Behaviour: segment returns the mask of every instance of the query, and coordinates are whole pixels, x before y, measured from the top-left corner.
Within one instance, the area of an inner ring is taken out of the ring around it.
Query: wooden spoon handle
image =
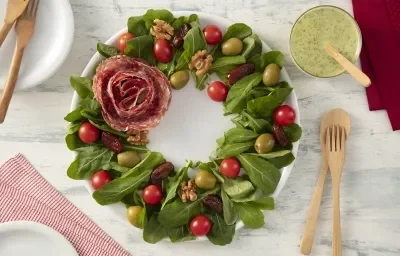
[[[1,48],[2,44],[7,36],[12,27],[13,24],[5,23],[4,23],[0,30],[0,46]]]
[[[336,50],[333,46],[329,45],[328,45],[324,47],[326,48],[325,49],[329,55],[335,59],[343,68],[361,84],[366,87],[367,87],[371,85],[371,81],[368,76],[364,73],[352,63]]]
[[[300,252],[305,255],[309,255],[312,249],[317,222],[324,188],[325,180],[327,175],[328,169],[328,164],[325,157],[322,155],[322,161],[321,168],[318,179],[311,202],[309,207],[308,216],[306,221],[305,230],[304,230],[300,247]]]
[[[24,49],[17,46],[15,49],[14,54],[12,61],[11,66],[7,80],[4,89],[2,97],[0,101],[0,123],[3,123],[5,119],[10,102],[14,91],[20,68],[22,60]]]
[[[342,250],[341,231],[340,210],[340,193],[339,191],[340,183],[339,181],[335,181],[335,178],[332,179],[333,201],[333,227],[332,246],[332,250],[333,256],[341,256],[342,254]]]

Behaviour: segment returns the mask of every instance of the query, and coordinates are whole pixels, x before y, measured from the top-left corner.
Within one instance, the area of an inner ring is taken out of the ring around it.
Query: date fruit
[[[274,124],[273,127],[273,134],[276,140],[281,146],[286,147],[289,143],[289,139],[287,135],[286,135],[284,130],[283,127],[277,124]]]
[[[241,79],[255,72],[255,65],[251,63],[247,63],[249,64],[243,64],[237,67],[230,72],[227,77],[228,80],[230,85],[232,85],[234,84]]]
[[[180,28],[176,30],[175,35],[173,39],[173,44],[175,48],[180,48],[182,47],[184,42],[184,38],[188,32],[191,28],[191,25],[187,23],[185,24],[183,24]]]
[[[162,180],[163,180],[169,176],[174,169],[174,165],[170,162],[164,162],[154,169],[154,170],[151,175],[150,180],[151,183],[156,185],[161,184]]]
[[[214,195],[207,195],[203,200],[203,205],[212,210],[218,213],[222,213],[223,211],[223,204],[221,200],[218,196]]]
[[[103,132],[101,138],[102,141],[105,146],[112,151],[118,153],[122,152],[123,148],[123,146],[121,142],[118,137],[108,132]]]

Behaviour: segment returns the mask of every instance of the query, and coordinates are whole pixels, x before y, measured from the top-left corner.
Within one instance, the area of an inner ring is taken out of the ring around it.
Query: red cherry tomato
[[[164,63],[165,63],[169,62],[172,58],[173,54],[173,51],[172,47],[167,40],[162,39],[158,39],[155,43],[153,47],[153,53],[157,61]]]
[[[106,171],[104,170],[100,170],[94,174],[91,178],[91,183],[92,187],[96,190],[100,188],[104,185],[112,180],[112,178],[110,174]]]
[[[145,202],[146,203],[150,205],[155,205],[161,202],[163,196],[161,188],[155,185],[150,185],[146,187],[143,192],[143,198]]]
[[[128,41],[136,36],[128,32],[125,33],[123,33],[119,38],[117,44],[117,48],[121,51],[119,52],[124,53],[124,51],[127,45],[127,41]]]
[[[220,29],[215,25],[207,25],[203,30],[203,31],[207,44],[211,45],[215,45],[219,43],[222,39],[222,33]]]
[[[208,234],[211,229],[212,224],[211,223],[210,219],[206,216],[204,215],[200,215],[193,218],[190,223],[190,231],[196,236],[203,236]]]
[[[80,126],[78,132],[79,138],[85,143],[89,144],[94,142],[97,141],[100,135],[100,132],[98,128],[94,126],[89,122],[83,122]]]
[[[208,86],[207,91],[209,97],[213,100],[217,102],[224,102],[227,97],[228,93],[228,89],[224,83],[220,81],[214,81]]]
[[[281,126],[288,126],[294,123],[296,116],[296,114],[294,110],[291,106],[287,105],[283,105],[279,107],[274,111],[274,116],[275,122]]]
[[[229,178],[234,178],[238,176],[240,172],[240,163],[236,158],[232,157],[231,158],[227,158],[222,161],[220,165],[220,172],[225,176]]]

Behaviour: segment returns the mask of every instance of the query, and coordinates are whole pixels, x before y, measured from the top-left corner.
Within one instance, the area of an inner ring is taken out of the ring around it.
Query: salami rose
[[[96,100],[101,104],[104,120],[114,129],[119,131],[138,130],[138,131],[147,130],[158,125],[168,108],[171,100],[171,90],[168,79],[163,73],[156,68],[148,65],[141,59],[135,59],[125,56],[115,56],[106,60],[99,65],[93,80],[93,89]]]

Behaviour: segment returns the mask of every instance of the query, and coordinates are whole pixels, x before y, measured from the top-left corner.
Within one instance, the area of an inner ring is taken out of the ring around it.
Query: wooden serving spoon
[[[331,45],[326,45],[325,47],[325,51],[332,57],[354,78],[361,84],[365,87],[367,87],[371,85],[371,81],[369,77],[358,68],[341,54]]]
[[[345,110],[341,109],[335,109],[326,113],[321,120],[320,129],[320,143],[322,156],[321,163],[321,167],[316,187],[309,207],[309,211],[304,232],[302,238],[300,249],[301,253],[305,255],[309,255],[311,253],[319,212],[322,197],[325,181],[328,171],[328,165],[326,147],[326,134],[327,128],[333,125],[339,125],[345,128],[347,137],[349,136],[351,128],[351,121],[349,116]]]

